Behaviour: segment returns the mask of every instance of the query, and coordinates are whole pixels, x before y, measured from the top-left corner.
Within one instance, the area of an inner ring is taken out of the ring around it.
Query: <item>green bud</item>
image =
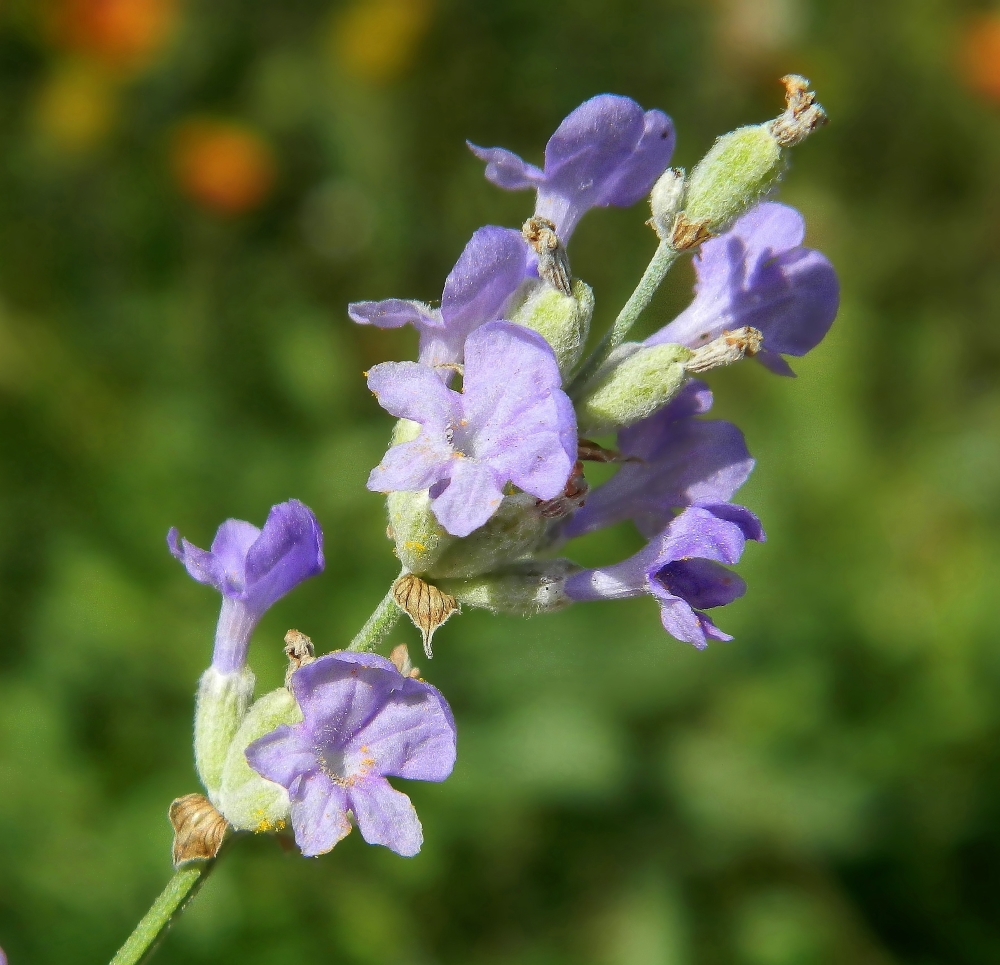
[[[689,179],[684,217],[689,224],[702,225],[713,234],[719,233],[762,198],[783,173],[784,165],[781,146],[771,130],[770,124],[742,127],[719,138],[705,156],[695,167]]]
[[[225,759],[232,741],[246,714],[255,683],[254,673],[247,668],[228,674],[223,674],[211,667],[201,676],[197,698],[194,728],[194,746],[197,771],[210,799],[214,804],[220,786]]]
[[[668,168],[660,177],[654,185],[649,198],[651,213],[650,223],[661,240],[669,242],[676,218],[682,207],[685,193],[685,171],[679,168]]]
[[[694,356],[690,349],[670,343],[646,347],[639,346],[635,343],[627,343],[614,352],[587,388],[577,406],[578,427],[582,436],[598,435],[634,424],[660,408],[675,397],[689,378],[685,363]]]
[[[464,604],[498,613],[527,616],[553,612],[568,606],[571,601],[565,594],[564,585],[566,577],[580,568],[568,560],[558,559],[511,566],[500,571],[466,579],[440,580],[440,588]]]
[[[232,741],[225,760],[217,805],[219,810],[230,824],[240,830],[269,831],[282,829],[289,819],[290,802],[285,788],[261,777],[248,764],[245,754],[246,748],[254,741],[264,736],[283,724],[293,724],[303,721],[302,713],[290,691],[282,687],[263,696],[252,705]]]
[[[510,320],[540,333],[553,348],[561,371],[565,374],[574,368],[579,361],[588,334],[594,307],[593,290],[579,279],[572,281],[572,296],[565,295],[548,284],[538,285],[522,305],[511,314]]]
[[[544,535],[548,521],[539,509],[538,500],[527,493],[520,492],[505,496],[496,512],[484,525],[463,539],[454,541],[436,561],[428,575],[432,577],[470,577],[494,571],[499,567],[524,557],[537,547]]]

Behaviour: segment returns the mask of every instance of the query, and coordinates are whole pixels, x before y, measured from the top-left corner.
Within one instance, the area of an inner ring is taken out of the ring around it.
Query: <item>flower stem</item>
[[[167,929],[195,895],[215,863],[215,859],[183,867],[177,871],[113,959],[110,965],[139,965],[156,946]]]
[[[567,390],[571,397],[577,398],[611,353],[620,346],[633,326],[647,306],[670,268],[680,253],[667,243],[661,241],[636,288],[622,309],[610,330],[606,333],[597,347],[573,379]]]
[[[400,618],[402,611],[396,603],[391,588],[350,644],[347,650],[354,651],[372,652],[377,649],[382,640],[394,627]]]

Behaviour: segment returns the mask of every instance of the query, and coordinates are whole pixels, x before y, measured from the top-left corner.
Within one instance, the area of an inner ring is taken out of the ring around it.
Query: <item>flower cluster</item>
[[[536,190],[535,211],[520,230],[489,225],[475,231],[446,280],[439,307],[397,298],[351,304],[352,320],[389,329],[412,324],[419,332],[418,360],[378,363],[366,375],[379,405],[398,419],[390,448],[368,479],[368,488],[387,495],[390,531],[404,571],[351,646],[317,658],[308,636],[289,630],[287,685],[256,699],[247,657],[251,634],[269,606],[324,567],[322,533],[313,512],[295,500],[273,507],[262,530],[238,519],[224,522],[207,552],[170,531],[168,547],[195,580],[213,587],[223,596],[212,663],[200,682],[195,724],[196,764],[207,793],[174,802],[176,862],[212,856],[227,830],[276,830],[290,822],[303,855],[324,854],[357,825],[364,839],[412,856],[422,844],[422,829],[409,799],[387,779],[443,781],[456,760],[456,726],[444,697],[414,670],[403,646],[389,659],[372,653],[403,610],[420,629],[429,658],[431,635],[462,604],[530,616],[579,602],[649,595],[657,601],[665,631],[696,648],[730,638],[707,613],[743,595],[746,585],[732,570],[748,542],[766,538],[757,516],[732,500],[755,466],[739,428],[708,417],[713,395],[697,375],[752,355],[775,374],[792,375],[786,356],[801,356],[820,343],[835,318],[839,295],[836,275],[824,255],[805,246],[802,216],[767,197],[784,166],[783,153],[826,119],[804,80],[788,77],[786,111],[773,121],[723,136],[689,176],[669,166],[676,136],[670,118],[622,96],[599,95],[574,110],[550,137],[540,169],[505,149],[470,146],[500,188]],[[582,217],[593,207],[631,205],[649,195],[659,245],[638,287],[594,352],[584,359],[594,305],[593,291],[571,273],[567,244]],[[639,343],[625,337],[672,263],[694,251],[697,282],[692,302],[674,321]],[[646,545],[631,557],[587,570],[556,554],[576,537],[625,522],[636,526]],[[592,491],[586,479],[587,461],[613,463],[616,473]]]

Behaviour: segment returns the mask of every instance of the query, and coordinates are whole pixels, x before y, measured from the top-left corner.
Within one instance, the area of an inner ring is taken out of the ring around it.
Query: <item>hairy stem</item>
[[[354,651],[372,652],[377,649],[383,638],[393,629],[400,618],[402,611],[394,600],[391,588],[350,644],[347,650]]]
[[[144,960],[155,948],[167,929],[195,895],[215,863],[215,859],[178,869],[166,886],[113,959],[110,965],[136,965]]]
[[[609,330],[569,385],[568,392],[573,399],[577,397],[613,351],[621,345],[629,332],[649,303],[670,268],[680,253],[665,242],[661,241],[637,286]]]

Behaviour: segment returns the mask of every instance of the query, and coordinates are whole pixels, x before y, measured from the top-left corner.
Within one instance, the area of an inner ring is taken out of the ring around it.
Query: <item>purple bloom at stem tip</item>
[[[470,143],[469,147],[478,158],[487,162],[486,177],[499,187],[511,190],[536,189],[535,215],[553,221],[561,241],[567,243],[579,219],[592,207],[628,207],[649,194],[654,183],[669,165],[675,143],[675,133],[671,119],[659,110],[644,111],[635,101],[623,96],[602,94],[587,100],[564,119],[546,145],[543,170],[525,162],[517,155],[503,148],[482,148]]]
[[[249,745],[245,754],[251,767],[267,779],[283,786],[289,791],[294,838],[305,856],[316,856],[332,849],[351,829],[347,812],[351,813],[367,843],[381,844],[404,856],[416,855],[422,843],[422,829],[409,797],[391,787],[386,777],[442,782],[451,773],[456,757],[456,734],[453,716],[443,696],[432,685],[401,675],[390,661],[376,654],[341,652],[323,656],[293,673],[291,687],[305,719],[300,724],[284,725]]]
[[[445,530],[462,538],[484,524],[499,507],[508,481],[544,501],[561,494],[576,460],[577,448],[575,415],[570,401],[561,388],[561,378],[553,350],[539,334],[503,320],[479,327],[467,340],[462,393],[449,389],[429,366],[411,362],[377,364],[369,372],[368,384],[381,406],[393,415],[421,424],[419,437],[392,447],[370,475],[368,489],[378,492],[430,490],[432,511]]]
[[[660,603],[662,624],[670,635],[699,649],[706,648],[709,639],[731,640],[702,610],[725,605],[742,596],[746,588],[742,579],[720,564],[732,565],[739,561],[747,539],[762,541],[765,537],[755,516],[741,506],[723,504],[710,507],[691,507],[680,513],[662,533],[637,554],[615,565],[582,571],[567,578],[565,587],[568,597],[578,601],[626,598],[646,594],[652,595]]]
[[[429,365],[461,363],[464,357],[464,344],[469,334],[481,324],[502,318],[508,302],[526,279],[535,275],[536,258],[517,230],[486,225],[475,232],[446,280],[439,310],[420,302],[395,299],[351,303],[347,310],[353,322],[385,328],[396,328],[408,324],[414,325],[420,334],[419,361]]]
[[[839,283],[833,266],[820,252],[802,246],[805,230],[803,217],[790,206],[765,201],[742,216],[729,231],[704,243],[694,262],[697,274],[696,295],[689,307],[665,327],[646,340],[645,344],[678,343],[694,349],[727,331],[749,325],[763,334],[763,349],[754,357],[776,374],[795,375],[782,355],[802,356],[816,346],[829,330],[839,308]]]
[[[322,532],[313,512],[299,500],[290,500],[272,507],[262,530],[243,520],[229,519],[219,527],[209,551],[202,550],[179,536],[177,528],[171,528],[167,538],[170,552],[182,562],[193,579],[218,589],[223,598],[216,634],[212,665],[219,673],[234,673],[244,667],[251,633],[267,609],[301,582],[323,570],[324,564]]]
[[[712,393],[704,383],[693,379],[665,408],[617,434],[618,448],[626,460],[610,480],[589,492],[586,503],[564,524],[561,535],[570,539],[630,518],[647,539],[665,528],[677,509],[693,505],[727,503],[747,479],[754,465],[741,431],[730,422],[695,418],[712,407]]]

